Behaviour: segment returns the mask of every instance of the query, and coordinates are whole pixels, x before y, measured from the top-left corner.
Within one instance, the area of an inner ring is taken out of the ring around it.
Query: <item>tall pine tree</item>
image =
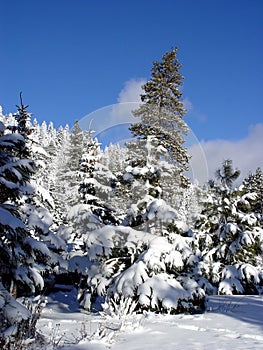
[[[169,160],[175,165],[176,172],[178,176],[178,180],[181,180],[181,185],[187,185],[187,180],[183,174],[184,171],[188,169],[189,156],[184,146],[185,141],[184,136],[188,133],[188,128],[183,119],[186,112],[182,100],[182,92],[179,90],[182,85],[183,77],[180,72],[181,66],[177,58],[177,48],[175,48],[164,54],[161,62],[153,62],[151,78],[142,88],[145,92],[141,96],[142,104],[137,110],[133,112],[134,116],[139,117],[140,121],[132,125],[130,129],[134,136],[144,139],[151,135],[155,137],[158,141],[158,145],[162,145],[166,149]]]

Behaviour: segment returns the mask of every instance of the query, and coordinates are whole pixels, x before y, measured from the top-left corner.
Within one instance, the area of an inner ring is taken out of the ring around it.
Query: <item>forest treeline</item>
[[[183,78],[180,72],[181,66],[177,58],[177,48],[163,55],[161,62],[153,62],[151,79],[143,86],[142,104],[134,113],[139,122],[130,125],[133,139],[124,146],[112,144],[102,149],[92,130],[81,130],[77,121],[70,131],[69,126],[56,128],[52,124],[44,122],[40,125],[28,111],[28,106],[23,104],[22,95],[15,114],[0,114],[0,332],[2,336],[15,333],[21,323],[30,317],[30,310],[20,302],[21,298],[47,294],[56,289],[72,286],[77,289],[79,305],[89,311],[98,311],[105,300],[116,305],[124,299],[131,299],[136,303],[135,312],[149,311],[174,313],[185,312],[199,312],[205,309],[205,297],[210,294],[261,294],[263,289],[262,255],[263,245],[263,174],[260,168],[248,174],[238,187],[234,185],[240,174],[228,158],[219,167],[214,179],[203,185],[190,182],[186,175],[190,158],[184,143],[188,128],[183,119],[185,112],[180,89]]]

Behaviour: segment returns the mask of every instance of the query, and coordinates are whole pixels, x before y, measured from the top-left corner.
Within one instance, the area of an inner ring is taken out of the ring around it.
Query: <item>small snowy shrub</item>
[[[119,303],[122,297],[129,298],[137,302],[136,311],[141,312],[146,310],[163,313],[196,312],[202,310],[205,293],[191,277],[190,266],[187,266],[187,260],[191,254],[191,250],[182,236],[174,234],[173,239],[169,242],[168,237],[153,237],[145,251],[139,255],[135,262],[114,279],[108,291],[108,297]]]
[[[103,307],[103,311],[99,313],[102,317],[102,321],[99,326],[95,333],[91,336],[91,340],[102,341],[108,343],[112,343],[119,333],[126,330],[133,331],[141,326],[142,318],[137,316],[134,312],[136,308],[137,304],[130,298],[121,297],[118,304],[112,299],[110,299],[102,305]]]
[[[2,312],[0,312],[1,321],[0,328],[0,348],[4,350],[26,350],[34,348],[34,344],[39,343],[44,341],[43,337],[36,331],[36,322],[40,319],[42,311],[46,303],[40,298],[35,298],[35,300],[25,299],[21,300],[21,303],[12,298],[7,292],[1,289],[0,294],[0,301]]]

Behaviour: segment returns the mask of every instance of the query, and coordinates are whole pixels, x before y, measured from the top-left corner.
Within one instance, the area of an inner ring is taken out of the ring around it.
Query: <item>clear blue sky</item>
[[[126,81],[133,78],[149,78],[153,60],[161,60],[161,55],[175,45],[179,48],[179,60],[183,64],[182,73],[185,77],[183,91],[183,95],[193,104],[186,120],[199,139],[206,140],[220,138],[234,140],[244,137],[247,133],[249,125],[263,122],[262,102],[263,98],[263,0],[52,0],[2,0],[0,4],[0,41],[1,45],[0,66],[0,103],[6,113],[15,111],[15,105],[19,103],[19,92],[23,91],[24,103],[30,105],[30,110],[40,122],[52,120],[56,126],[68,124],[72,126],[74,121],[97,109],[117,102],[118,95]]]

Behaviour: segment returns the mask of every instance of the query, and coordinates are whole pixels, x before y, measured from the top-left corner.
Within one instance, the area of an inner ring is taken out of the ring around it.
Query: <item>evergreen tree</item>
[[[216,170],[216,178],[220,181],[223,186],[226,186],[231,187],[234,181],[239,177],[240,173],[241,172],[237,169],[234,170],[232,164],[232,160],[228,160],[230,159],[224,161],[221,168]]]
[[[181,189],[179,190],[173,189],[173,184],[170,185],[171,190],[166,192],[171,196],[170,201],[172,205],[177,211],[180,216],[187,226],[192,227],[203,208],[203,204],[206,198],[206,191],[197,183],[195,183],[190,185],[187,189]]]
[[[19,199],[19,209],[21,217],[27,228],[30,232],[32,238],[41,244],[45,244],[45,248],[48,256],[42,256],[43,262],[40,257],[36,260],[38,264],[43,264],[41,270],[44,277],[53,279],[52,274],[55,268],[59,273],[59,267],[64,264],[63,260],[60,255],[66,248],[66,244],[64,240],[57,236],[51,228],[53,225],[53,217],[52,213],[56,210],[54,200],[50,191],[50,178],[49,163],[54,154],[48,154],[40,142],[46,142],[40,134],[40,130],[36,121],[33,126],[30,120],[31,114],[27,112],[28,106],[23,105],[21,97],[21,106],[18,106],[18,112],[15,114],[18,127],[11,130],[22,130],[25,140],[25,149],[28,151],[20,153],[28,159],[32,159],[34,166],[34,172],[30,178],[29,186],[24,188],[23,195]],[[56,143],[56,131],[50,122],[48,131],[44,136],[49,139],[49,142]],[[56,154],[55,147],[52,148]]]
[[[123,223],[126,226],[105,226],[98,230],[91,231],[88,235],[87,245],[88,257],[95,263],[88,268],[87,279],[87,292],[84,304],[90,307],[92,301],[97,295],[106,297],[109,302],[113,299],[118,304],[122,298],[130,298],[137,303],[137,311],[152,310],[159,312],[181,312],[186,311],[195,312],[203,308],[204,290],[194,281],[195,275],[192,263],[195,260],[190,245],[191,240],[181,229],[184,225],[173,208],[162,199],[162,181],[173,176],[168,163],[162,158],[166,151],[151,134],[144,140],[140,140],[140,153],[138,153],[137,144],[129,145],[128,155],[131,163],[126,168],[117,191],[124,195],[128,204],[127,215]]]
[[[31,178],[30,183],[33,189],[33,193],[29,197],[25,198],[23,203],[20,207],[24,215],[24,220],[30,230],[33,237],[37,240],[45,243],[50,253],[51,258],[48,265],[44,269],[46,288],[48,288],[47,284],[53,283],[54,277],[64,270],[66,265],[64,259],[67,248],[65,240],[58,234],[60,231],[60,220],[53,194],[54,172],[52,165],[52,161],[57,155],[57,147],[56,130],[51,126],[52,136],[47,134],[50,143],[44,148],[41,144],[41,139],[36,126],[29,135],[32,144],[29,149],[36,168],[35,172]]]
[[[25,142],[23,137],[19,133],[11,134],[7,132],[3,124],[0,122],[0,209],[1,213],[0,218],[0,276],[3,286],[16,297],[18,292],[35,291],[36,284],[41,289],[43,286],[43,280],[40,274],[40,268],[35,262],[40,261],[45,264],[50,257],[48,249],[40,242],[34,240],[26,226],[21,219],[21,214],[18,209],[17,201],[22,197],[25,187],[28,183],[31,174],[34,172],[32,160],[20,158],[21,150],[23,151],[25,147]]]
[[[22,96],[22,92],[20,92],[20,105],[17,105],[17,113],[15,114],[15,118],[17,122],[17,132],[21,134],[25,139],[27,138],[30,132],[31,126],[30,127],[31,114],[27,112],[28,105],[24,105],[23,103]]]
[[[132,113],[136,116],[140,118],[140,122],[133,124],[130,129],[133,135],[140,138],[146,138],[150,135],[154,136],[158,141],[158,145],[162,145],[167,151],[168,158],[176,167],[175,175],[176,173],[178,180],[181,184],[186,185],[188,181],[182,173],[188,168],[189,156],[183,145],[185,141],[183,136],[188,132],[188,128],[183,119],[185,113],[185,109],[181,100],[182,94],[180,90],[182,83],[183,77],[180,72],[181,66],[177,58],[177,47],[163,55],[161,62],[153,62],[152,77],[146,84],[142,86],[144,93],[141,97],[142,103],[140,107]]]
[[[81,156],[82,158],[83,150],[84,134],[79,125],[78,121],[75,121],[75,122],[70,133],[69,142],[69,147],[67,151],[68,153],[68,161],[67,165],[70,170],[72,171],[79,170],[80,162]]]
[[[93,132],[90,130],[84,135],[82,155],[80,160],[79,169],[76,174],[76,178],[78,179],[78,196],[75,198],[76,204],[72,206],[68,213],[69,221],[72,226],[74,238],[73,239],[74,244],[80,245],[81,249],[85,251],[85,247],[89,238],[89,233],[106,225],[116,225],[118,222],[114,215],[113,210],[109,203],[112,190],[112,183],[116,181],[116,179],[106,166],[101,163],[101,159],[102,153],[97,139],[92,137]]]
[[[100,149],[100,145],[97,139],[92,137],[93,131],[89,130],[85,138],[85,148],[86,152],[82,155],[79,176],[81,179],[79,187],[79,192],[81,195],[83,203],[90,205],[92,213],[99,217],[100,221],[104,224],[117,224],[118,220],[113,213],[114,209],[110,204],[110,198],[113,193],[113,189],[116,185],[117,179],[109,169],[102,161],[102,152]]]
[[[167,181],[167,179],[171,179],[173,175],[173,171],[165,159],[165,156],[167,152],[162,146],[158,145],[158,139],[153,136],[149,136],[145,139],[127,143],[129,160],[127,161],[128,165],[126,168],[125,172],[120,180],[121,184],[118,190],[119,194],[125,198],[127,213],[124,223],[127,225],[135,226],[143,224],[147,219],[147,207],[154,199],[164,197],[163,190],[164,185]]]
[[[232,181],[237,176],[233,176],[234,172],[230,169],[231,171],[221,173],[220,179],[223,180],[224,185],[215,183],[210,188],[204,203],[204,208],[195,225],[196,232],[194,234],[196,238],[195,242],[198,244],[198,253],[201,258],[199,265],[199,273],[208,280],[215,289],[217,293],[224,294],[259,294],[263,280],[262,269],[263,264],[262,253],[262,238],[263,240],[262,220],[261,216],[254,212],[253,206],[257,194],[246,190],[243,185],[235,189],[230,188]],[[234,171],[237,175],[238,170]]]
[[[68,217],[73,229],[74,237],[73,242],[80,241],[81,249],[85,250],[84,243],[87,232],[92,231],[101,227],[103,223],[99,216],[95,214],[95,209],[99,208],[99,203],[100,199],[96,190],[95,185],[97,184],[94,180],[93,175],[96,164],[99,160],[100,156],[100,150],[98,141],[92,138],[92,133],[90,130],[86,136],[83,132],[83,147],[81,151],[82,156],[80,158],[78,167],[76,166],[75,174],[76,180],[77,192],[74,200],[75,204],[71,206],[68,213]]]
[[[256,193],[257,197],[256,195],[255,203],[253,204],[253,208],[256,213],[260,213],[263,214],[263,173],[261,169],[262,168],[257,168],[255,173],[249,173],[249,175],[245,178],[243,182],[244,190],[247,191]]]
[[[110,145],[105,147],[105,148],[102,155],[102,162],[108,167],[111,172],[117,176],[122,175],[127,165],[128,152],[126,147],[122,147],[118,144],[114,144],[110,143]]]
[[[102,237],[100,231],[107,225],[116,225],[118,221],[114,214],[114,211],[110,204],[110,197],[113,190],[112,185],[117,180],[101,160],[102,154],[98,140],[92,136],[94,131],[90,130],[86,133],[84,132],[82,155],[79,162],[79,168],[75,175],[78,180],[78,195],[76,198],[76,204],[71,207],[68,213],[68,218],[72,229],[72,233],[68,243],[70,243],[70,250],[68,255],[70,271],[79,277],[79,293],[78,298],[84,308],[91,308],[91,303],[90,298],[95,299],[98,293],[96,288],[91,287],[90,281],[91,277],[104,263],[109,256],[104,252],[108,249],[99,241]],[[101,278],[97,277],[99,279],[104,279],[103,273],[99,273]],[[113,242],[110,243],[114,246]]]
[[[114,177],[111,181],[112,192],[108,199],[111,207],[115,209],[119,220],[123,221],[129,206],[130,200],[128,193],[129,191],[128,187],[123,178],[123,175],[127,172],[125,170],[129,163],[128,160],[128,151],[126,147],[122,147],[118,144],[111,144],[105,148],[101,155],[101,163],[112,173]]]
[[[50,161],[47,168],[49,172],[48,179],[50,179],[49,185],[54,201],[56,209],[55,218],[57,225],[64,225],[69,226],[70,224],[68,214],[73,205],[78,204],[79,171],[81,158],[84,151],[83,148],[84,133],[80,128],[78,122],[76,121],[70,133],[67,126],[63,131],[60,127],[58,134],[51,123],[49,126],[47,132],[48,138],[47,136],[48,141],[45,148],[50,157]]]
[[[43,290],[44,286],[43,273],[46,269],[46,265],[50,265],[51,255],[45,244],[34,238],[33,234],[24,220],[24,213],[21,212],[21,202],[28,186],[30,178],[35,170],[34,162],[30,159],[21,158],[21,154],[27,154],[27,149],[24,137],[15,131],[14,124],[5,126],[0,121],[0,302],[1,306],[0,315],[0,332],[1,344],[11,349],[12,337],[17,339],[17,333],[26,337],[32,336],[28,333],[34,330],[26,328],[32,318],[31,311],[26,306],[21,304],[16,298],[22,295],[27,296],[33,293],[37,293]],[[13,118],[5,118],[8,120],[14,122]],[[14,133],[9,133],[11,129]],[[24,339],[20,339],[21,343]]]
[[[17,123],[16,125],[9,126],[12,130],[13,132],[17,132],[23,136],[26,142],[26,146],[21,154],[21,157],[29,158],[31,154],[30,155],[29,145],[31,145],[31,141],[29,137],[32,131],[32,128],[30,120],[31,120],[31,114],[27,111],[28,105],[24,105],[23,103],[22,96],[22,92],[20,92],[20,105],[17,105],[17,111],[14,115],[15,119]]]
[[[68,142],[67,143],[67,147],[62,151],[65,152],[64,163],[59,171],[60,190],[60,194],[63,194],[62,199],[60,202],[66,216],[71,207],[78,203],[79,174],[80,164],[82,155],[84,151],[84,134],[79,126],[78,121],[75,121],[74,125],[70,133]]]
[[[70,179],[70,174],[72,174],[69,169],[68,164],[69,160],[70,148],[70,135],[69,130],[67,125],[65,128],[60,127],[56,134],[56,138],[54,140],[54,130],[51,135],[48,130],[47,135],[47,141],[45,149],[50,158],[46,168],[47,173],[45,178],[48,179],[48,186],[52,195],[54,199],[55,208],[53,216],[57,227],[64,224],[68,223],[67,215],[69,208],[68,201],[70,200],[71,194],[72,189]],[[73,190],[76,196],[76,185]]]

